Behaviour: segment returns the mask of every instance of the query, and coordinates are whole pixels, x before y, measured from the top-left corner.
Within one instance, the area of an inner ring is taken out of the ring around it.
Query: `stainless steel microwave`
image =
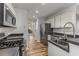
[[[0,26],[15,26],[16,24],[16,18],[10,8],[4,3],[0,3]]]

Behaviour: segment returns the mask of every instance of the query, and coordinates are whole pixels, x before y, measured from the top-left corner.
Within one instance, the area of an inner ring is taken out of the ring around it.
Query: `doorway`
[[[25,52],[24,50],[24,56],[47,56],[48,54],[48,47],[37,41],[37,39],[34,32],[35,26],[34,28],[34,23],[30,23],[29,26],[28,30],[29,34],[28,45],[28,50],[27,48]]]

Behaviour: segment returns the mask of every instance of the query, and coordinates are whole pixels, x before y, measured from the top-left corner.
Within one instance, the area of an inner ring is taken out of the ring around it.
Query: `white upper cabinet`
[[[54,15],[51,19],[51,28],[54,28],[55,26],[55,19]]]
[[[60,15],[56,15],[55,18],[55,28],[59,28],[61,24],[60,21],[61,23]]]
[[[79,34],[79,5],[77,5],[76,8],[76,30],[77,28],[76,33]]]
[[[55,26],[55,21],[53,20],[55,20],[54,16],[50,18],[46,21],[46,23],[50,23],[51,24],[51,28],[54,28]]]
[[[61,14],[61,27],[64,27],[64,25],[68,22],[72,22],[73,24],[73,10],[69,9],[65,11]],[[69,23],[66,27],[72,27],[71,23],[70,25]]]
[[[68,22],[72,22],[72,19],[71,18],[67,18],[70,16],[66,17],[64,16],[66,15],[61,15],[61,27],[65,27],[63,26]],[[67,24],[69,25],[66,25],[66,27],[72,27],[71,24]]]

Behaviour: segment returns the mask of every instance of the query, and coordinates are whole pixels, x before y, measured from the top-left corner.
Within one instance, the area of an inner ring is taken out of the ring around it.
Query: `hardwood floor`
[[[47,56],[48,54],[48,47],[39,42],[37,42],[33,36],[30,38],[29,47],[29,49],[25,51],[24,52],[24,56]]]

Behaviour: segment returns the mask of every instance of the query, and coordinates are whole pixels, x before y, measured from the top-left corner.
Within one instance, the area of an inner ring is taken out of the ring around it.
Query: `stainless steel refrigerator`
[[[50,33],[50,36],[53,32],[53,28],[52,30],[51,25],[50,23],[44,23],[40,25],[40,42],[44,44],[44,45],[48,45],[48,43],[47,38]]]

